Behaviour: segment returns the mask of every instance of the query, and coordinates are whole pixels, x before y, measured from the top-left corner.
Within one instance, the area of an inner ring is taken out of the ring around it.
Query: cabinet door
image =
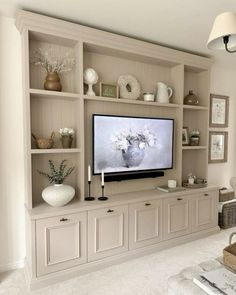
[[[190,233],[191,229],[190,222],[190,217],[189,210],[190,212],[189,198],[185,196],[183,197],[177,197],[169,198],[164,200],[164,239],[169,239],[174,238]]]
[[[37,276],[44,275],[53,272],[69,268],[87,262],[86,247],[86,224],[87,216],[86,212],[43,219],[36,221],[37,267]]]
[[[91,261],[121,253],[128,250],[128,206],[115,206],[117,207],[112,207],[95,210],[88,211],[88,260]]]
[[[197,195],[195,195],[192,201],[192,206],[193,218],[192,222],[193,226],[192,228],[193,232],[203,230],[208,228],[213,227],[218,225],[218,201],[219,197],[218,195],[218,191],[210,191],[212,192],[208,192]]]
[[[162,206],[162,201],[154,200],[143,202],[133,204],[129,206],[129,248],[134,249],[157,243],[162,240],[162,224],[161,220]]]

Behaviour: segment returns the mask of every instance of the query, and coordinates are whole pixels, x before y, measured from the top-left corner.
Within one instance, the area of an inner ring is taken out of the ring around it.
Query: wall
[[[23,260],[25,255],[24,236],[24,201],[23,168],[23,137],[22,133],[23,129],[22,99],[21,76],[21,55],[20,36],[14,25],[14,20],[9,18],[0,17],[0,102],[0,167],[1,171],[0,184],[0,271],[16,267],[23,265]]]
[[[6,17],[0,17],[0,111],[0,137],[1,141],[0,164],[1,173],[0,182],[0,271],[22,266],[25,254],[24,231],[24,190],[23,167],[23,123],[21,77],[21,57],[20,36],[14,25],[14,20]],[[228,163],[222,164],[213,164],[209,165],[209,182],[227,186],[231,176],[235,174],[235,143],[236,135],[234,129],[236,119],[234,115],[236,107],[236,71],[222,68],[216,64],[212,69],[211,92],[216,93],[230,95],[229,159]]]
[[[229,132],[228,137],[228,162],[219,164],[209,164],[208,173],[208,181],[211,183],[218,184],[222,186],[229,186],[229,181],[232,176],[236,176],[236,168],[235,170],[236,162],[236,155],[235,151],[236,147],[236,118],[235,114],[236,106],[236,70],[224,68],[220,66],[216,62],[212,68],[211,79],[211,87],[210,89],[211,93],[218,94],[226,95],[230,97],[229,118],[229,128],[224,129],[220,128],[211,130],[227,131]],[[235,58],[232,54],[232,59]]]

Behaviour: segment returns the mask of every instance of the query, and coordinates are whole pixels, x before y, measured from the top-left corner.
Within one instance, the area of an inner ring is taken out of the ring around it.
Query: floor
[[[27,291],[24,276],[24,270],[22,269],[0,274],[0,295],[90,295],[163,295],[167,294],[167,278],[177,273],[182,269],[188,266],[200,263],[205,260],[211,259],[222,255],[222,250],[228,243],[228,237],[231,232],[236,231],[236,228],[221,231],[220,233],[189,243],[136,259],[98,271],[59,283],[43,289],[32,292]]]

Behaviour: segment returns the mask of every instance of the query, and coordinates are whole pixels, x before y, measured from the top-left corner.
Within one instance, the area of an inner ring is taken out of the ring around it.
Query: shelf
[[[45,97],[63,98],[69,99],[73,99],[75,100],[80,98],[79,94],[67,92],[52,91],[40,89],[30,89],[29,92],[30,94]]]
[[[182,150],[194,150],[207,149],[207,146],[182,146]]]
[[[200,106],[190,105],[183,105],[183,109],[192,110],[203,110],[208,111],[208,107],[204,106]]]
[[[67,149],[31,149],[31,154],[55,154],[72,153],[79,153],[82,151],[78,148],[71,148]]]
[[[138,100],[131,100],[127,99],[113,98],[96,96],[92,96],[84,95],[84,99],[90,101],[96,101],[109,102],[120,103],[133,104],[148,105],[160,107],[176,108],[180,108],[180,105],[178,104],[171,104],[173,103],[166,104],[154,102],[149,102]]]

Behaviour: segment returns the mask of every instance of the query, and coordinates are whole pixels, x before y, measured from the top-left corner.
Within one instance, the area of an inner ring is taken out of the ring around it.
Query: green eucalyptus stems
[[[49,165],[51,173],[51,174],[46,173],[38,170],[38,172],[39,174],[44,176],[47,177],[50,183],[58,184],[62,184],[67,177],[74,171],[75,167],[71,167],[67,169],[67,165],[65,164],[67,160],[63,159],[58,168],[56,168],[52,160],[49,160]]]

